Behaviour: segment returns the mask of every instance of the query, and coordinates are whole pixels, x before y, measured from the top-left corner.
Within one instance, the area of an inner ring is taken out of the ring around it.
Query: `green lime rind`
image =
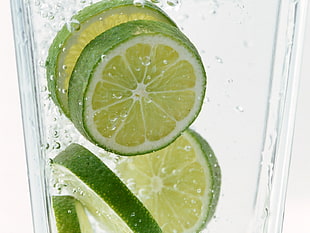
[[[60,233],[92,233],[93,231],[90,224],[87,216],[83,207],[74,197],[70,196],[52,196],[52,203],[56,222],[57,232]]]
[[[202,223],[197,232],[197,233],[201,231],[211,219],[214,216],[219,199],[220,195],[221,187],[221,169],[216,156],[214,152],[208,142],[200,135],[195,131],[189,128],[185,132],[189,134],[198,144],[201,150],[205,156],[204,157],[206,160],[210,174],[210,190],[212,190],[209,194],[209,204],[207,214],[205,217],[205,219]]]
[[[77,24],[78,30],[70,30],[70,22],[68,25],[64,25],[60,31],[59,31],[51,44],[46,62],[46,72],[48,84],[48,88],[51,94],[51,97],[55,104],[60,107],[60,108],[68,118],[70,115],[67,100],[67,90],[57,84],[59,78],[61,67],[58,67],[59,61],[65,50],[68,50],[68,40],[72,43],[78,39],[81,32],[84,30],[83,25],[90,22],[92,20],[98,20],[101,16],[110,11],[124,8],[124,12],[126,13],[126,7],[134,7],[138,9],[148,15],[152,14],[157,20],[176,26],[176,25],[168,16],[168,15],[155,5],[147,1],[143,5],[139,7],[134,5],[134,0],[111,0],[109,1],[101,1],[84,8],[75,15],[74,15],[70,21]]]
[[[56,170],[58,169],[64,168],[70,171],[79,181],[77,181],[86,186],[98,196],[102,202],[106,203],[134,233],[143,233],[147,232],[158,233],[162,232],[160,228],[149,212],[144,206],[131,192],[121,180],[96,156],[84,147],[77,144],[72,144],[54,158],[52,164]],[[75,196],[87,209],[92,210],[101,203],[92,203],[96,206],[89,206],[85,203],[85,198],[92,202],[92,195],[86,198],[84,194]],[[77,187],[70,187],[74,189]],[[85,190],[83,191],[87,192],[89,191]]]
[[[146,20],[137,20],[121,24],[110,29],[101,34],[92,41],[85,47],[78,60],[75,67],[70,80],[68,94],[70,117],[75,126],[89,141],[106,150],[122,155],[136,155],[148,153],[164,148],[176,139],[183,131],[189,127],[196,118],[200,112],[205,94],[206,84],[206,73],[200,56],[196,48],[186,36],[177,28],[165,23]],[[152,36],[161,36],[174,41],[179,45],[185,48],[188,52],[189,56],[195,60],[199,66],[201,74],[197,78],[201,83],[200,87],[201,91],[197,93],[197,98],[200,102],[198,107],[194,110],[192,110],[193,116],[175,135],[171,136],[169,140],[159,146],[136,151],[131,151],[127,148],[122,150],[110,147],[100,142],[92,134],[86,125],[86,119],[89,117],[85,110],[85,106],[88,98],[86,97],[89,85],[94,75],[94,71],[102,60],[102,55],[108,56],[109,53],[119,46],[128,42],[134,39],[143,36],[148,36],[152,39]]]

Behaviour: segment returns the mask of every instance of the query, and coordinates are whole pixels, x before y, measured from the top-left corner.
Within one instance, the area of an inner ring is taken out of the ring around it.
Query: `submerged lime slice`
[[[153,153],[132,157],[124,157],[119,163],[116,168],[121,178],[127,185],[138,197],[149,210],[165,233],[189,233],[198,232],[204,227],[214,214],[220,194],[221,176],[221,171],[214,153],[209,145],[202,137],[192,130],[187,130],[173,143],[161,150]]]
[[[71,196],[53,196],[52,199],[53,208],[56,221],[57,231],[59,233],[93,233],[93,230],[86,214],[84,208],[81,203]]]
[[[83,9],[76,15],[59,31],[50,48],[46,64],[48,85],[52,97],[54,101],[64,112],[69,117],[68,98],[67,94],[70,77],[75,64],[79,56],[83,49],[90,41],[103,32],[117,25],[128,21],[141,19],[161,21],[170,24],[175,25],[169,17],[164,12],[154,5],[146,1],[142,6],[134,4],[134,0],[112,0],[108,1],[101,1]]]
[[[196,118],[201,108],[205,92],[206,76],[202,62],[196,49],[183,33],[175,27],[164,23],[145,20],[137,20],[118,25],[100,35],[86,46],[77,62],[70,81],[69,92],[69,100],[70,116],[77,129],[88,139],[97,145],[113,152],[124,155],[134,155],[147,153],[165,147],[178,137]]]
[[[62,192],[67,193],[73,196],[86,207],[91,214],[101,225],[104,230],[108,232],[119,233],[136,232],[143,233],[147,232],[158,233],[162,232],[158,225],[149,212],[144,206],[132,193],[125,185],[99,158],[83,147],[77,144],[72,144],[66,149],[54,158],[52,164],[53,174],[56,184],[61,184],[63,188]]]

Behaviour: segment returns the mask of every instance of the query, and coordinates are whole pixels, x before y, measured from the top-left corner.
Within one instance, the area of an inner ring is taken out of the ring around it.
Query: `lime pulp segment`
[[[164,23],[145,20],[136,20],[119,25],[103,33],[87,45],[81,54],[70,79],[69,92],[69,105],[72,121],[84,136],[101,147],[119,154],[128,155],[142,154],[163,148],[177,138],[193,121],[199,113],[205,93],[206,77],[201,59],[196,49],[186,36],[175,27]]]
[[[214,153],[209,145],[202,137],[192,130],[187,130],[173,143],[163,149],[150,154],[143,155],[132,157],[124,157],[117,166],[117,170],[120,177],[149,210],[152,214],[162,229],[164,233],[188,233],[199,232],[209,222],[215,211],[219,196],[221,181],[221,171]]]
[[[142,233],[149,232],[158,233],[162,232],[161,230],[149,212],[144,206],[131,192],[117,176],[97,157],[85,148],[77,144],[72,144],[54,158],[52,164],[54,178],[57,184],[63,185],[63,192],[68,193],[73,196],[86,207],[89,211],[97,220],[106,231],[116,233],[121,233],[137,232]]]
[[[103,32],[117,25],[128,21],[141,19],[161,21],[175,26],[174,22],[159,8],[148,2],[139,7],[135,5],[133,0],[114,0],[110,1],[101,1],[85,8],[76,15],[59,31],[50,48],[46,64],[47,72],[48,86],[54,101],[57,105],[59,105],[66,115],[69,116],[68,101],[68,94],[67,94],[70,77],[75,64],[80,54],[84,48],[90,41]]]

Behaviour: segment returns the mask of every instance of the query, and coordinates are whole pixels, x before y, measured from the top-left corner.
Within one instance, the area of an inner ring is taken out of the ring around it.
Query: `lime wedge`
[[[91,225],[85,212],[84,208],[81,203],[71,196],[53,196],[52,201],[56,223],[58,233],[93,233]]]
[[[132,157],[124,157],[118,164],[116,168],[120,177],[149,210],[165,233],[189,233],[198,232],[209,222],[215,211],[219,197],[221,181],[221,171],[214,153],[207,142],[199,135],[195,132],[191,130],[187,130],[173,143],[167,147],[159,151],[149,154]]]
[[[69,99],[70,117],[75,126],[86,138],[102,148],[123,155],[134,155],[147,153],[165,147],[178,137],[196,118],[201,108],[205,92],[206,76],[202,62],[196,49],[183,33],[175,27],[165,23],[145,20],[135,20],[116,26],[103,33],[87,45],[78,59],[70,80],[69,91]]]
[[[139,19],[156,20],[175,25],[169,17],[164,12],[154,5],[147,1],[142,5],[134,4],[134,0],[112,0],[108,1],[101,1],[85,8],[76,15],[59,31],[50,48],[46,64],[48,85],[52,97],[54,101],[63,111],[69,117],[68,101],[67,90],[68,90],[69,80],[74,66],[83,48],[93,39],[100,34],[108,29],[125,22]]]
[[[116,233],[138,232],[142,233],[149,232],[156,233],[162,232],[161,230],[149,212],[143,205],[131,192],[125,185],[99,158],[83,147],[77,144],[71,144],[70,146],[54,158],[52,162],[53,174],[56,184],[61,184],[63,193],[67,193],[73,196],[86,207],[89,212],[95,217],[105,231]]]

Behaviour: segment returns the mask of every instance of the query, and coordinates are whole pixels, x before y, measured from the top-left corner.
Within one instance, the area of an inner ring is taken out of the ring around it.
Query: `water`
[[[178,26],[190,39],[200,52],[208,77],[207,93],[201,113],[191,127],[196,130],[209,142],[217,157],[222,170],[222,189],[216,215],[202,232],[222,233],[229,232],[248,233],[247,229],[257,224],[255,216],[257,205],[256,200],[258,188],[256,184],[265,185],[258,182],[262,166],[268,168],[267,187],[273,175],[273,164],[261,159],[273,153],[279,135],[273,131],[271,135],[265,137],[266,117],[269,111],[269,106],[273,52],[278,2],[266,0],[257,1],[225,0],[151,0],[174,19]],[[47,161],[55,156],[73,142],[83,145],[100,156],[105,163],[113,170],[120,157],[107,152],[90,143],[82,137],[65,115],[61,113],[51,100],[47,86],[44,63],[48,53],[48,48],[56,34],[62,26],[66,25],[69,31],[80,31],[80,21],[70,19],[79,10],[98,1],[84,0],[50,1],[43,0],[29,1],[33,19],[34,40],[37,51],[34,55],[35,72],[37,76],[39,109],[44,113],[41,124],[44,137],[42,144],[42,149]],[[148,56],[140,58],[142,66],[148,67],[151,62]],[[146,0],[135,0],[136,7],[143,7]],[[111,130],[115,130],[116,118],[111,118]],[[159,180],[154,180],[154,188],[161,189]],[[55,183],[54,191],[58,193],[62,186]],[[129,186],[135,186],[135,180],[126,181]],[[269,209],[264,207],[266,214],[261,218],[265,218],[269,213]],[[122,95],[116,95],[112,98],[122,99]],[[192,149],[188,146],[184,146],[185,152]],[[124,112],[120,116],[126,118],[128,113]],[[145,190],[140,190],[140,195],[145,195]],[[164,166],[160,172],[167,173]],[[101,60],[106,59],[106,55],[102,54]],[[164,64],[168,65],[168,60],[163,60]],[[197,193],[203,191],[197,188]],[[151,103],[152,99],[145,99]]]

